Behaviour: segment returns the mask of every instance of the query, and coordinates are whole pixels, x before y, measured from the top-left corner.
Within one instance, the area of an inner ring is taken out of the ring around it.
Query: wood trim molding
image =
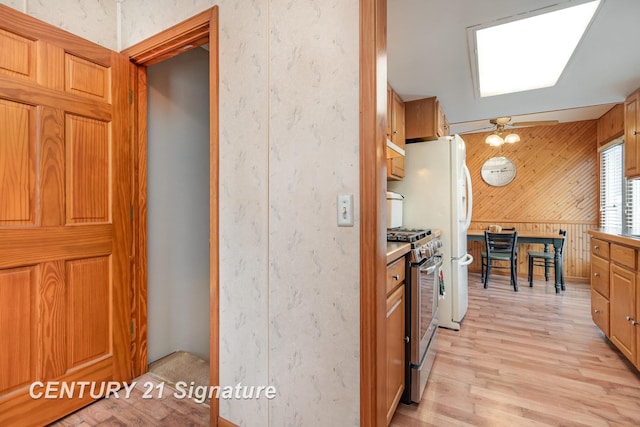
[[[173,26],[162,32],[140,42],[122,51],[123,54],[127,55],[134,64],[149,66],[165,60],[191,49],[201,46],[209,42],[210,32],[210,25],[212,13],[212,9],[208,9],[189,19]]]
[[[360,175],[360,209],[361,213],[360,236],[360,398],[360,426],[371,427],[386,425],[385,394],[386,390],[384,361],[385,347],[384,321],[386,312],[385,288],[386,250],[386,224],[384,217],[386,210],[386,177],[385,144],[387,79],[386,68],[386,10],[387,0],[360,0]]]
[[[133,76],[135,87],[134,115],[135,121],[134,133],[135,137],[134,194],[133,206],[135,211],[134,234],[135,253],[134,258],[134,304],[136,308],[136,315],[133,320],[138,326],[134,346],[139,349],[133,362],[136,376],[147,371],[147,245],[146,225],[147,191],[146,173],[147,169],[147,67],[209,42],[210,74],[210,271],[210,385],[215,386],[219,385],[219,228],[218,216],[219,200],[219,137],[218,24],[218,7],[215,6],[123,51],[137,67]],[[219,400],[213,399],[210,405],[211,425],[227,427],[235,425],[219,417]]]
[[[218,418],[218,427],[238,427],[237,425],[223,418]]]
[[[210,385],[219,385],[219,282],[219,187],[219,49],[218,6],[210,10],[209,30],[210,58],[210,186]],[[219,399],[212,399],[210,403],[212,425],[220,424],[219,411]],[[232,425],[227,420],[227,425]]]
[[[133,298],[133,321],[136,326],[136,334],[134,338],[133,366],[134,376],[139,376],[148,371],[148,347],[147,336],[148,330],[147,277],[147,201],[147,78],[146,67],[134,66],[133,79],[134,100],[133,127],[133,181],[132,205],[134,210],[133,254],[134,258],[132,276],[134,287]]]

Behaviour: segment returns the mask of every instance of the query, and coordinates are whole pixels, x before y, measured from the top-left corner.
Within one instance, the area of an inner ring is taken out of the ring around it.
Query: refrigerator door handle
[[[465,174],[467,185],[467,213],[466,220],[464,226],[464,233],[468,230],[471,222],[472,216],[473,195],[472,188],[472,184],[470,172],[466,164],[463,164],[463,169]]]
[[[463,257],[459,258],[458,263],[459,266],[467,266],[474,262],[473,261],[474,259],[472,255],[467,253]]]

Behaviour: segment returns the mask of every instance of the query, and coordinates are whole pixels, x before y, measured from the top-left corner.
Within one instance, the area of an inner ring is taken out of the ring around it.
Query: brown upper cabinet
[[[634,178],[640,176],[640,137],[638,128],[640,127],[640,88],[627,97],[624,106],[624,129],[625,151],[625,176],[628,178]]]
[[[393,89],[389,84],[387,90],[387,138],[401,149],[405,149],[405,104],[397,93]],[[405,160],[404,156],[393,157],[387,160],[387,180],[400,180],[404,178],[405,174]]]
[[[613,107],[602,116],[600,118],[597,123],[597,137],[598,145],[601,146],[623,135],[624,133],[624,104],[620,103]]]
[[[449,135],[449,124],[443,110],[437,97],[431,97],[422,99],[405,102],[406,141],[413,142],[434,140],[443,136]]]

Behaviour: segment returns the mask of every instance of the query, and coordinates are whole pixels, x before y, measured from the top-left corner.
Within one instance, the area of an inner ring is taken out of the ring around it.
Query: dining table
[[[566,237],[558,233],[547,232],[543,231],[534,231],[518,230],[518,243],[527,244],[544,244],[544,252],[549,252],[550,246],[554,246],[554,263],[555,289],[557,294],[561,289],[565,291],[565,285],[563,280],[564,276],[563,271],[564,267],[563,265],[562,246],[563,241]],[[485,230],[467,230],[467,241],[479,241],[484,242],[484,236]],[[502,232],[508,232],[506,229]]]

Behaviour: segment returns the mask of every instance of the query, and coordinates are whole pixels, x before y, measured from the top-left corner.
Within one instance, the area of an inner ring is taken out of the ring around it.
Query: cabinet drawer
[[[635,269],[635,249],[628,247],[612,243],[610,247],[610,257],[611,261],[619,265],[622,265],[630,268],[631,269]]]
[[[596,290],[598,292],[604,297],[608,299],[609,297],[609,261],[608,261],[597,256],[593,256],[591,260],[591,286],[592,290]]]
[[[387,266],[386,289],[386,294],[388,294],[400,284],[404,282],[405,276],[405,257],[400,258]]]
[[[591,253],[605,259],[609,259],[609,243],[605,241],[595,238],[591,238]]]
[[[609,338],[609,306],[610,302],[606,299],[599,293],[593,290],[591,292],[591,315],[594,322],[605,334]]]

